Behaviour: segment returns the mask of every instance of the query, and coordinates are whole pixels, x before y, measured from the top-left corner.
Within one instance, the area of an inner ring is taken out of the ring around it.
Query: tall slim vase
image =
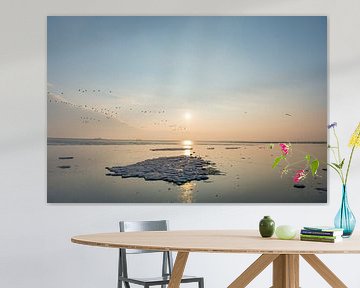
[[[344,230],[343,233],[343,237],[350,237],[352,234],[354,230],[356,224],[356,220],[354,215],[351,210],[348,203],[347,190],[347,189],[346,185],[343,185],[342,192],[342,199],[341,206],[335,218],[334,223],[336,228],[341,228]]]

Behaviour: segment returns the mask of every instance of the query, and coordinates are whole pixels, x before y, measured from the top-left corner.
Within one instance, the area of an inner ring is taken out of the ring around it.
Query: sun
[[[183,140],[182,143],[183,146],[187,148],[189,148],[193,145],[193,141],[189,140]]]
[[[187,112],[184,114],[184,118],[187,120],[191,120],[192,116],[193,115],[189,112]]]

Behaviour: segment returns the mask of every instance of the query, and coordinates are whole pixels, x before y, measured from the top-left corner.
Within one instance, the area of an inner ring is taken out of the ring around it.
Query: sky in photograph
[[[326,141],[327,105],[327,17],[83,17],[58,17],[48,17],[47,36],[47,63],[48,137],[131,139],[149,139],[269,141]]]

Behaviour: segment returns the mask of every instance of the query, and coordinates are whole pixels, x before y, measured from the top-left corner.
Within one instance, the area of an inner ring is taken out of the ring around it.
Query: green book
[[[303,241],[308,241],[319,242],[330,243],[334,243],[341,242],[342,241],[342,237],[338,237],[334,239],[321,238],[307,237],[300,236],[300,240]]]
[[[332,239],[343,238],[340,236],[332,236],[316,235],[300,234],[301,237],[306,238],[322,239]]]

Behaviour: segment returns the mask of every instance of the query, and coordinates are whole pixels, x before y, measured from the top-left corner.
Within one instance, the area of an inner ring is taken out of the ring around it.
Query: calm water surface
[[[99,140],[95,141],[77,140],[62,141],[52,140],[48,142],[48,203],[55,203],[225,203],[327,203],[327,172],[324,170],[327,152],[326,144],[293,144],[293,161],[299,160],[307,152],[317,156],[321,162],[319,171],[319,175],[315,178],[309,177],[302,183],[307,187],[302,189],[293,187],[292,174],[280,177],[280,169],[271,169],[274,158],[281,153],[276,144],[272,151],[268,144],[258,143],[212,142],[186,143],[185,147],[193,147],[191,153],[216,163],[216,167],[226,175],[213,175],[206,181],[192,181],[180,186],[162,181],[146,181],[141,178],[126,178],[106,176],[105,167],[128,165],[148,159],[165,156],[189,155],[191,150],[179,151],[153,151],[149,149],[184,147],[184,143],[143,141],[139,142]],[[57,158],[72,155],[74,159],[61,160]],[[70,168],[59,168],[59,166],[70,166]],[[230,147],[237,147],[237,149],[225,149]],[[209,151],[209,147],[215,148]]]

